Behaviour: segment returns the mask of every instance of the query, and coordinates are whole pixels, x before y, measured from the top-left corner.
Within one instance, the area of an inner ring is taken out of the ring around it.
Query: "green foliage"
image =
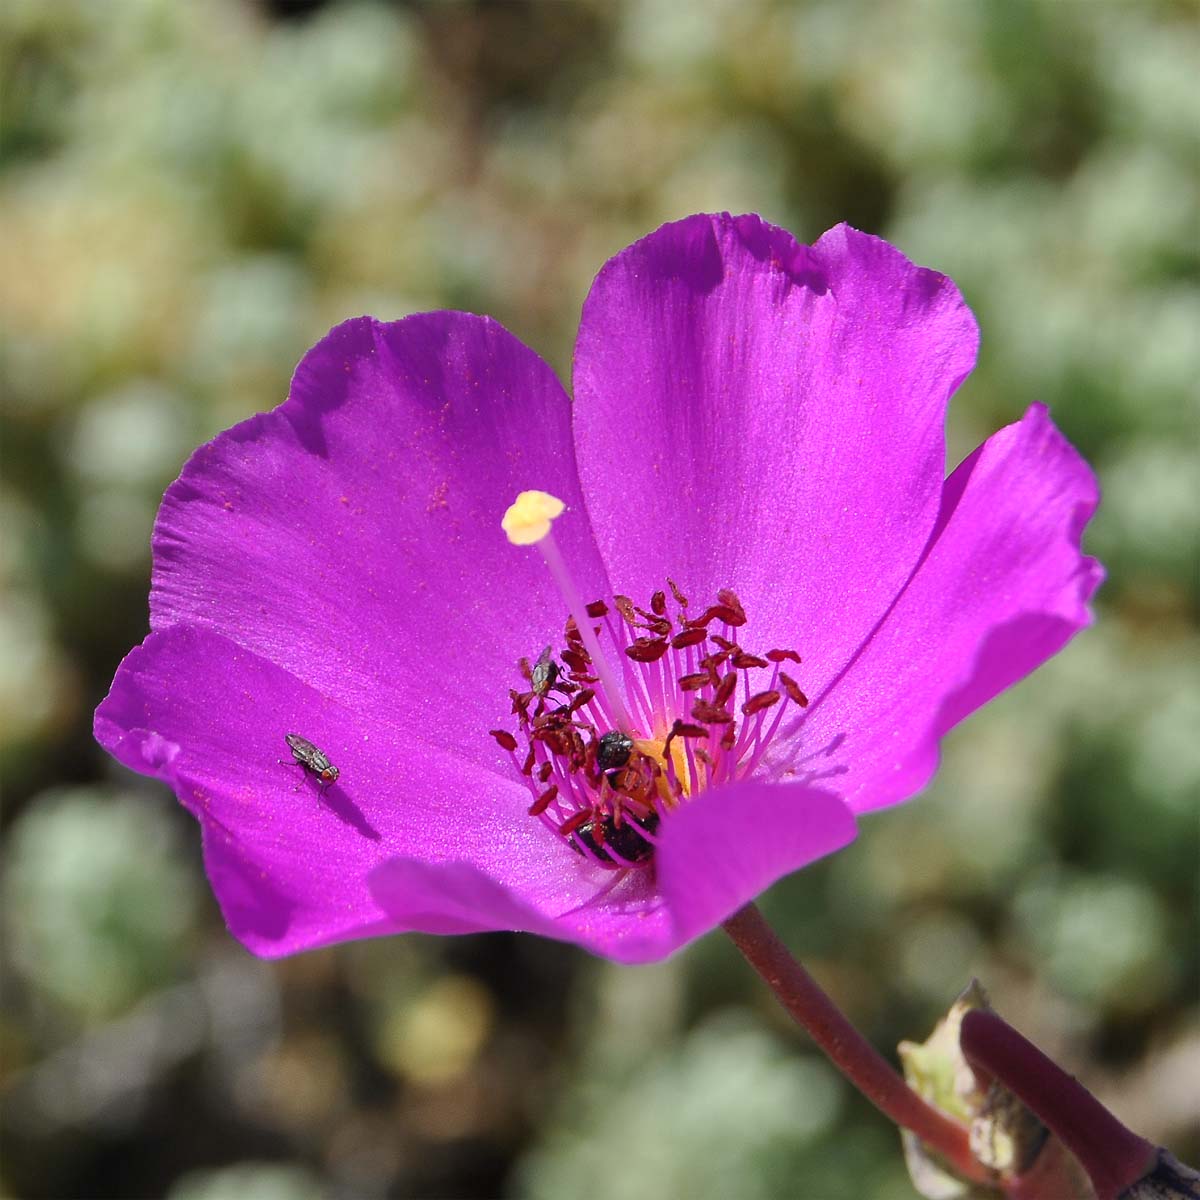
[[[180,830],[153,800],[80,789],[41,795],[17,821],[7,842],[4,896],[8,951],[27,982],[81,1021],[93,1022],[123,1013],[133,1001],[176,978],[188,956],[184,938],[197,916],[198,881],[181,856]]]
[[[322,1200],[324,1193],[319,1180],[310,1173],[298,1167],[265,1163],[240,1163],[223,1169],[191,1172],[181,1178],[168,1194],[167,1200]]]
[[[782,1055],[773,1036],[727,1012],[709,1019],[669,1052],[658,1051],[624,1072],[589,1071],[564,1098],[562,1118],[547,1130],[542,1149],[528,1159],[516,1192],[530,1200],[546,1200],[569,1195],[584,1200],[615,1200],[633,1195],[682,1196],[716,1200],[735,1195],[751,1200],[786,1194],[804,1174],[806,1152],[833,1130],[845,1087],[831,1067],[818,1057]]]

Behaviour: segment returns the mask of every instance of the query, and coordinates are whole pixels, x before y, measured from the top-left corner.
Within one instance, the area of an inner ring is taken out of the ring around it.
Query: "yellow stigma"
[[[565,507],[563,502],[551,494],[536,490],[528,490],[520,493],[504,514],[501,525],[510,542],[520,546],[533,545],[541,541],[550,533],[552,521],[562,513]]]

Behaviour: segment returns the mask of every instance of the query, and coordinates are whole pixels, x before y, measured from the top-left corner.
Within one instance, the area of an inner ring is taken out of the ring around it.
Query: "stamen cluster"
[[[655,591],[647,609],[620,595],[585,606],[598,643],[607,639],[619,664],[625,700],[608,696],[574,617],[565,622],[565,646],[557,657],[548,645],[534,663],[522,658],[519,665],[527,687],[509,692],[527,750],[518,758],[518,739],[504,729],[491,732],[528,782],[533,799],[528,811],[561,835],[576,852],[604,866],[623,868],[651,865],[659,826],[674,808],[702,789],[748,775],[760,764],[789,706],[806,707],[808,698],[781,665],[802,660],[793,649],[773,649],[760,656],[741,647],[735,634],[748,620],[736,593],[724,588],[700,614],[690,617],[688,598],[668,579],[675,611],[672,617],[665,591]],[[622,728],[615,714],[626,711],[634,728]],[[756,687],[769,670],[765,689]]]

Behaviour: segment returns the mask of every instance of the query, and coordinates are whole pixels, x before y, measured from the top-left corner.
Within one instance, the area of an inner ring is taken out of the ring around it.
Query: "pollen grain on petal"
[[[563,501],[545,491],[527,490],[520,493],[506,511],[500,524],[511,543],[518,546],[535,545],[549,534],[552,522],[564,511],[565,506]]]

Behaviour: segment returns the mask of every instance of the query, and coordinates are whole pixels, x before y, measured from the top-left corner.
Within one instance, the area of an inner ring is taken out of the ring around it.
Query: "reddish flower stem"
[[[970,1152],[967,1129],[924,1101],[859,1032],[781,942],[754,904],[747,905],[722,925],[744,957],[770,987],[789,1014],[801,1025],[840,1071],[868,1099],[893,1122],[911,1131],[964,1178],[985,1182],[990,1176]]]
[[[963,1017],[959,1045],[972,1067],[994,1078],[1030,1108],[1075,1155],[1092,1182],[1099,1200],[1112,1200],[1145,1175],[1155,1161],[1156,1147],[1124,1126],[1080,1084],[994,1012],[974,1009]]]

